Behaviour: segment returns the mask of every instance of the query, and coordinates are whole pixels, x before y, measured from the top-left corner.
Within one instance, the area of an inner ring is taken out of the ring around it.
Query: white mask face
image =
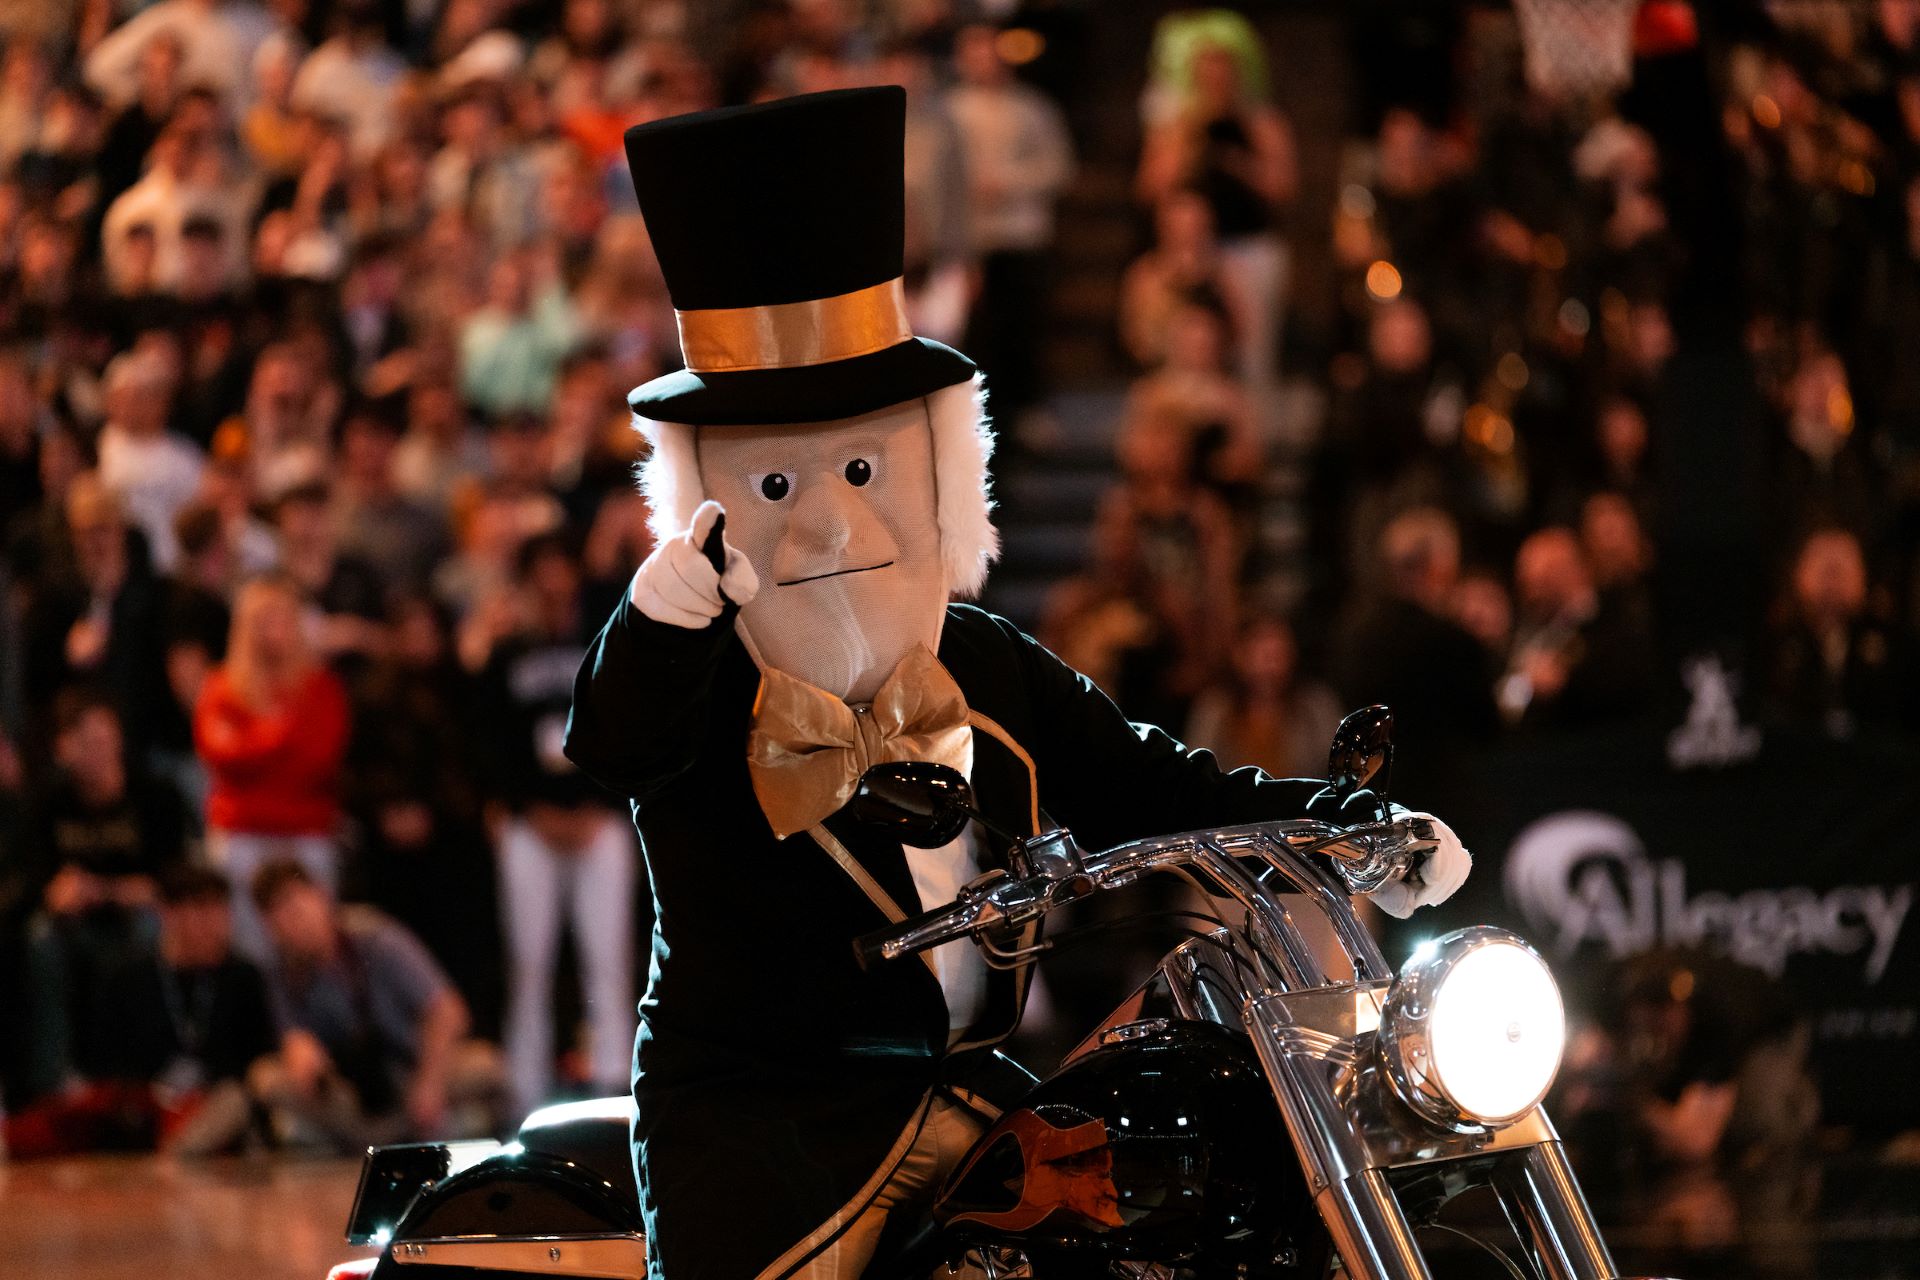
[[[763,586],[741,613],[741,624],[763,663],[852,702],[869,701],[904,656],[920,643],[936,652],[948,596],[940,549],[931,429],[923,400],[917,399],[862,416],[815,424],[768,426],[702,426],[696,431],[697,456],[704,492],[727,510],[726,539],[750,560]]]

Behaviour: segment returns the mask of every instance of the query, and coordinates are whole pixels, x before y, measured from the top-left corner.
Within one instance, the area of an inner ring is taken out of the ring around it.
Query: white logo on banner
[[[1725,767],[1750,760],[1761,748],[1761,729],[1741,723],[1736,700],[1737,682],[1716,654],[1709,653],[1687,660],[1681,678],[1693,695],[1685,721],[1669,734],[1667,746],[1668,761],[1675,770],[1705,767]]]
[[[1684,864],[1676,859],[1650,859],[1636,831],[1617,817],[1596,811],[1567,811],[1538,820],[1520,832],[1510,851],[1503,876],[1506,896],[1535,930],[1550,936],[1549,946],[1563,956],[1591,943],[1619,958],[1662,945],[1713,949],[1778,978],[1792,956],[1805,954],[1864,955],[1864,980],[1874,984],[1884,975],[1913,899],[1913,886],[1842,886],[1823,891],[1804,886],[1753,889],[1733,894],[1710,890],[1689,895]]]

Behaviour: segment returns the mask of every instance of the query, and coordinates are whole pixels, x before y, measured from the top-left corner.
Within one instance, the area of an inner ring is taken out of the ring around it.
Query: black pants
[[[1047,293],[1047,254],[1032,250],[1003,250],[986,254],[982,261],[982,285],[969,326],[967,351],[988,375],[989,406],[998,421],[1007,425],[1023,410],[1033,407],[1043,395],[1040,345],[1044,331]]]

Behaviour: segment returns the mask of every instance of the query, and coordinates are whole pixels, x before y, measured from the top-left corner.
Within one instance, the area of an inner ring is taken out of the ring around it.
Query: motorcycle
[[[1396,976],[1350,900],[1407,873],[1425,833],[1421,820],[1386,807],[1392,713],[1375,706],[1350,714],[1335,733],[1327,779],[1347,823],[1304,818],[1160,837],[1087,853],[1065,829],[1013,841],[1007,868],[982,876],[947,904],[854,942],[862,964],[887,964],[951,941],[971,938],[993,965],[1030,964],[1042,949],[1037,927],[1061,907],[1158,875],[1179,875],[1205,891],[1208,923],[1169,951],[1144,983],[975,1144],[938,1196],[930,1230],[867,1274],[917,1279],[972,1268],[990,1280],[1105,1276],[1136,1280],[1317,1280],[1338,1268],[1357,1280],[1428,1280],[1434,1270],[1427,1243],[1448,1203],[1475,1189],[1490,1191],[1501,1212],[1471,1235],[1509,1275],[1544,1280],[1609,1280],[1617,1272],[1559,1138],[1541,1106],[1564,1051],[1565,1017],[1556,983],[1538,954],[1516,935],[1486,925],[1459,929],[1420,946]],[[366,1158],[347,1237],[381,1252],[335,1269],[334,1280],[447,1280],[456,1275],[644,1277],[646,1247],[628,1145],[631,1098],[549,1106],[529,1117],[512,1143],[413,1144],[372,1149]],[[940,848],[979,816],[963,776],[937,764],[888,764],[867,771],[852,804],[915,847]]]

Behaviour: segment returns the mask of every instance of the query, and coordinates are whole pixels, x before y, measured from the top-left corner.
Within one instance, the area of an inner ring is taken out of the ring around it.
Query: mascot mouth
[[[775,585],[783,587],[802,584],[833,577],[872,571],[892,566],[895,561],[888,561],[869,566],[841,569],[787,581],[777,581]]]

